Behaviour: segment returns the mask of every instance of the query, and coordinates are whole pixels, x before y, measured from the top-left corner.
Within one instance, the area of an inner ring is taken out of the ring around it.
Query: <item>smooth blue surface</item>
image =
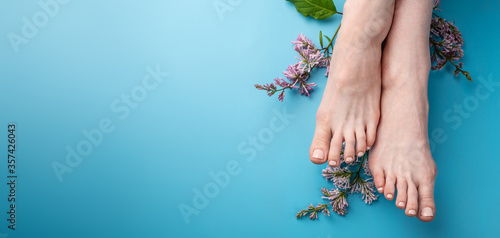
[[[349,198],[350,205],[347,216],[320,217],[318,221],[296,220],[295,213],[309,204],[321,202],[319,189],[329,185],[320,174],[322,166],[313,165],[308,158],[308,149],[313,135],[315,114],[327,79],[318,71],[311,80],[319,85],[310,99],[290,92],[283,104],[253,88],[253,83],[268,83],[296,59],[290,43],[301,32],[316,41],[319,30],[332,36],[341,17],[321,22],[303,17],[286,1],[242,1],[220,16],[211,1],[71,1],[60,8],[27,44],[21,44],[16,54],[7,36],[10,31],[20,35],[23,27],[22,16],[30,19],[42,9],[36,1],[2,1],[0,9],[0,64],[0,140],[4,140],[0,154],[6,154],[7,123],[17,123],[18,186],[17,191],[17,230],[9,231],[6,226],[7,185],[0,186],[0,232],[9,237],[359,237],[492,237],[498,234],[500,215],[498,180],[499,157],[496,150],[500,141],[500,87],[495,87],[457,127],[442,116],[456,104],[464,104],[480,84],[479,77],[500,82],[498,31],[500,3],[492,0],[476,2],[462,1],[444,2],[442,16],[455,19],[465,38],[465,67],[476,81],[472,83],[452,77],[449,70],[431,73],[429,92],[431,109],[429,131],[440,128],[446,132],[447,140],[432,147],[439,170],[436,187],[437,218],[429,225],[406,216],[390,202],[382,199],[367,207],[357,195]],[[77,165],[59,181],[52,167],[53,162],[65,164],[66,147],[76,148],[77,144],[86,139],[82,131],[98,128],[100,120],[112,120],[114,131],[104,134],[103,140]],[[228,184],[217,193],[186,223],[178,209],[181,204],[193,207],[194,189],[202,190],[214,182],[209,173],[221,171],[238,164]],[[138,93],[137,88],[148,73],[146,66],[171,73],[125,116],[110,106],[124,94]],[[260,134],[269,141],[258,150],[249,145],[249,139]],[[286,125],[276,120],[276,111],[281,112],[285,109],[294,116]],[[284,125],[284,130],[268,135],[270,124]],[[5,181],[7,163],[2,161],[0,177]],[[336,1],[340,10],[343,1]]]

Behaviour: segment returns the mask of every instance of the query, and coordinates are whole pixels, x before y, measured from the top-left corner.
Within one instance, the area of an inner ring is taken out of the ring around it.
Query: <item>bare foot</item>
[[[328,159],[330,167],[339,166],[342,146],[345,140],[344,158],[347,163],[354,162],[355,156],[361,156],[374,144],[380,111],[381,71],[381,46],[391,26],[394,8],[394,1],[380,0],[350,0],[345,3],[342,24],[335,46],[330,67],[330,73],[323,97],[317,113],[315,134],[310,149],[310,158],[313,163],[320,164],[325,163]]]
[[[428,136],[428,111],[427,84],[430,67],[430,59],[428,43],[431,8],[431,1],[397,1],[393,24],[387,39],[383,54],[382,71],[382,84],[381,117],[377,132],[376,142],[370,154],[369,167],[374,177],[374,181],[379,192],[383,192],[387,200],[393,200],[397,188],[396,206],[405,210],[406,215],[411,217],[416,216],[423,221],[428,222],[434,220],[436,209],[434,199],[434,187],[437,170],[430,151]]]

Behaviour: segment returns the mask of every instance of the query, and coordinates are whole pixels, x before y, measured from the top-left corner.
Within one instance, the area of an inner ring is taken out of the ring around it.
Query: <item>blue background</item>
[[[472,84],[463,77],[454,78],[450,68],[431,74],[429,85],[430,112],[429,131],[440,127],[446,134],[446,140],[433,146],[433,154],[439,169],[436,185],[437,216],[434,222],[426,224],[407,216],[391,202],[382,199],[368,206],[356,195],[349,197],[348,216],[319,217],[317,221],[295,220],[295,213],[311,203],[323,202],[318,189],[331,186],[320,174],[324,166],[313,165],[308,158],[308,150],[314,131],[315,115],[326,81],[321,69],[310,79],[319,85],[310,98],[289,92],[283,103],[254,89],[253,84],[269,82],[295,61],[291,43],[300,32],[317,42],[318,30],[332,36],[340,21],[339,15],[323,22],[303,17],[286,1],[243,1],[222,15],[218,14],[211,1],[72,1],[66,4],[25,44],[20,45],[17,54],[9,41],[8,32],[21,34],[24,17],[30,19],[42,9],[37,1],[2,1],[0,9],[0,81],[0,137],[7,138],[7,123],[17,123],[17,231],[6,229],[8,185],[0,185],[0,233],[9,237],[334,237],[338,236],[409,237],[460,237],[491,236],[498,234],[500,215],[498,173],[500,162],[496,149],[500,140],[500,87],[496,87],[456,128],[442,116],[475,93],[480,77],[500,81],[498,30],[500,3],[492,0],[473,3],[463,0],[443,3],[441,16],[456,21],[465,38],[465,66],[475,80]],[[74,148],[86,138],[81,131],[98,128],[103,117],[112,120],[114,131],[104,135],[102,142],[69,173],[65,173],[60,183],[52,167],[53,162],[65,164],[66,146]],[[122,121],[110,105],[124,94],[130,94],[148,73],[146,66],[171,73],[156,89],[147,92],[147,97]],[[179,210],[180,203],[193,207],[194,189],[202,190],[213,181],[209,172],[225,171],[227,164],[238,163],[239,173],[230,177],[229,183],[217,193],[186,223]],[[239,151],[238,146],[249,149],[248,139],[266,132],[277,111],[282,111],[295,115],[282,131],[273,133],[261,150]],[[7,162],[0,163],[1,179],[5,181]],[[338,8],[342,10],[343,1],[336,1]]]

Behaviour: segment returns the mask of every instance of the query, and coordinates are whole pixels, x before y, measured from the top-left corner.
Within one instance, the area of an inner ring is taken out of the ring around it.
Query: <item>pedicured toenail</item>
[[[392,199],[393,197],[393,195],[392,194],[388,194],[387,197],[388,199]]]
[[[317,150],[319,149],[315,150],[314,149],[313,156],[311,157],[318,159],[322,159],[324,158],[324,154],[322,150]]]
[[[400,207],[404,207],[405,205],[405,203],[403,202],[399,202],[398,205]]]
[[[368,145],[367,150],[370,150],[371,147],[370,148]]]
[[[346,162],[349,163],[353,162],[353,158],[352,157],[348,157],[347,159],[346,157]]]
[[[412,215],[416,215],[416,211],[415,210],[411,210],[407,212],[409,213],[408,214]]]
[[[358,157],[361,157],[365,154],[363,152],[359,152],[358,155]]]
[[[329,161],[329,165],[332,166],[336,166],[337,164],[337,162],[332,160],[333,161]]]
[[[384,188],[380,187],[377,189],[379,192],[379,193],[383,193],[383,189]]]
[[[433,215],[433,210],[431,208],[427,207],[425,208],[423,208],[422,211],[422,216],[427,217],[432,217]]]

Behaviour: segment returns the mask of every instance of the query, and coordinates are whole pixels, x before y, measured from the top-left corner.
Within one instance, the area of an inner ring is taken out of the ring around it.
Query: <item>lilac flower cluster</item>
[[[350,171],[348,167],[331,167],[329,166],[321,172],[324,174],[322,174],[325,179],[332,181],[335,186],[340,189],[347,189],[351,187],[351,177],[354,173]]]
[[[464,52],[462,48],[464,41],[461,33],[455,25],[451,22],[434,14],[431,23],[430,46],[432,50],[431,60],[433,64],[432,70],[442,70],[449,61],[455,68],[453,75],[458,77],[458,74],[463,74],[468,80],[472,81],[469,72],[463,70],[463,63],[459,61],[464,57]],[[440,6],[440,0],[436,0],[434,3],[434,10],[441,11],[437,8]]]
[[[364,172],[365,172],[365,176],[370,177],[372,177],[372,175],[368,167],[368,160],[364,160],[363,164],[362,164]]]
[[[325,58],[324,53],[320,50],[306,37],[301,33],[296,40],[292,42],[294,45],[294,49],[300,56],[296,57],[299,61],[287,67],[286,71],[283,71],[284,76],[288,79],[288,82],[282,78],[276,78],[274,83],[263,85],[255,84],[254,86],[259,90],[264,90],[271,96],[278,92],[281,92],[278,97],[279,101],[283,101],[286,89],[298,89],[299,93],[303,95],[310,96],[310,93],[316,85],[315,83],[308,83],[307,81],[312,70],[317,67],[327,67],[329,64],[329,57]]]
[[[375,193],[375,186],[372,180],[368,167],[368,161],[369,151],[363,157],[357,158],[352,164],[347,164],[341,159],[341,167],[333,167],[327,166],[322,172],[323,177],[328,181],[332,182],[336,188],[329,190],[322,188],[321,191],[323,195],[322,198],[330,201],[326,204],[320,204],[315,207],[311,205],[307,207],[307,209],[299,211],[297,214],[297,218],[301,218],[309,214],[309,219],[317,219],[317,212],[325,213],[328,217],[330,213],[327,207],[331,206],[332,211],[340,215],[346,215],[348,205],[347,200],[348,194],[360,193],[366,204],[370,204],[379,198]],[[352,168],[356,169],[353,171],[350,169]]]
[[[348,207],[346,191],[342,191],[337,189],[328,190],[324,188],[323,187],[322,192],[324,196],[321,198],[330,200],[330,204],[332,207],[332,211],[335,212],[340,215],[345,215],[347,212],[347,207]]]
[[[367,204],[371,204],[375,199],[376,201],[378,197],[379,196],[375,194],[375,186],[371,178],[365,180],[360,177],[357,177],[354,182],[353,180],[353,184],[350,191],[352,193],[360,193],[362,194],[362,198],[365,202]]]

